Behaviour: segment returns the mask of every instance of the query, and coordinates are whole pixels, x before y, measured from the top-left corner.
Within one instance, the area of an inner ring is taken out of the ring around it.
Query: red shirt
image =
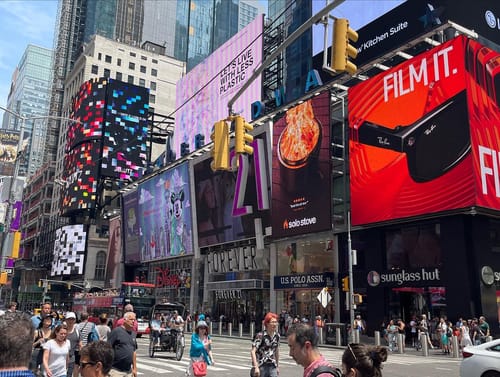
[[[328,361],[325,359],[323,355],[312,363],[304,370],[303,377],[309,377],[316,368],[320,366],[329,366],[333,368],[334,368],[332,364]],[[317,376],[318,377],[330,377],[333,376],[329,373],[322,373]]]
[[[114,322],[113,327],[114,328],[118,327],[123,325],[124,321],[124,318],[122,317],[120,318]],[[137,320],[134,320],[133,331],[133,332],[137,333],[138,331],[138,324]]]

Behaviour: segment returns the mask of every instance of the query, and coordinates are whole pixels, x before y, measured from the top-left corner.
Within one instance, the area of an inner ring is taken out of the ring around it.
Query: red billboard
[[[498,109],[494,94],[484,95],[487,84],[477,84],[466,67],[466,51],[470,42],[466,37],[460,36],[388,70],[349,89],[350,164],[352,223],[356,225],[374,223],[465,208],[476,205],[500,209],[500,200],[498,174],[498,142],[499,138]],[[481,66],[479,50],[475,45],[472,60],[467,66]],[[489,83],[494,86],[494,71]],[[485,66],[493,71],[493,62]]]

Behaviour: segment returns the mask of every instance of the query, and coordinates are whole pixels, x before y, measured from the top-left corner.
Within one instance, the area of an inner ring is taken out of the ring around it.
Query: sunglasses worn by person
[[[94,366],[98,363],[96,362],[84,362],[80,361],[80,367],[83,369],[88,365]]]
[[[360,143],[404,153],[407,155],[407,163],[410,176],[416,182],[426,182],[441,176],[458,164],[471,149],[466,94],[464,90],[433,110],[411,125],[399,126],[393,129],[368,122],[364,122],[358,127],[357,132],[354,136]]]

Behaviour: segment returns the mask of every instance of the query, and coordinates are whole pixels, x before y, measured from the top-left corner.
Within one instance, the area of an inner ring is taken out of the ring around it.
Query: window
[[[129,62],[129,69],[134,70],[135,70],[135,63],[131,62]]]
[[[117,60],[117,65],[120,66],[121,66],[121,60],[119,57]]]
[[[130,52],[130,56],[132,57],[136,57],[136,53],[132,52]]]
[[[108,55],[105,55],[105,62],[107,63],[111,63],[112,61],[112,57]]]
[[[157,69],[151,69],[151,75],[155,77],[157,76]]]
[[[158,60],[156,59],[152,59],[152,63],[154,64],[158,64]]]
[[[97,76],[98,72],[98,66],[96,65],[92,65],[91,69],[91,73],[94,74],[96,74]]]
[[[95,274],[94,279],[97,280],[104,280],[105,278],[106,259],[106,252],[101,250],[97,252],[96,259]]]
[[[142,66],[141,64],[140,68],[140,72],[142,73],[146,73],[146,66]]]
[[[134,84],[134,76],[130,75],[128,75],[128,79],[127,82],[131,84]]]
[[[139,86],[145,87],[145,79],[141,78],[139,78]]]
[[[102,60],[102,53],[98,53],[98,60]]]
[[[117,72],[116,75],[116,80],[118,80],[122,81],[122,74],[121,72]]]
[[[156,90],[156,82],[152,81],[151,81],[150,85],[150,89],[152,90]]]
[[[149,98],[149,102],[151,103],[155,103],[156,96],[152,94],[150,94]]]
[[[142,55],[141,54],[141,59],[147,61],[147,57]]]
[[[108,69],[104,69],[104,77],[109,78],[110,76],[110,70]]]

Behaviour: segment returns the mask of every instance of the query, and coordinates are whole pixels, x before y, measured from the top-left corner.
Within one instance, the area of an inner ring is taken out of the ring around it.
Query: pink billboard
[[[263,25],[263,15],[259,15],[248,25],[177,82],[176,91],[176,105],[174,143],[176,155],[180,158],[180,143],[188,143],[190,151],[195,151],[195,137],[199,134],[204,135],[204,144],[209,144],[212,126],[216,121],[226,118],[228,114],[227,104],[261,64],[263,45],[262,41]],[[234,103],[233,112],[242,115],[246,120],[251,120],[250,104],[261,99],[261,81],[259,76]]]

